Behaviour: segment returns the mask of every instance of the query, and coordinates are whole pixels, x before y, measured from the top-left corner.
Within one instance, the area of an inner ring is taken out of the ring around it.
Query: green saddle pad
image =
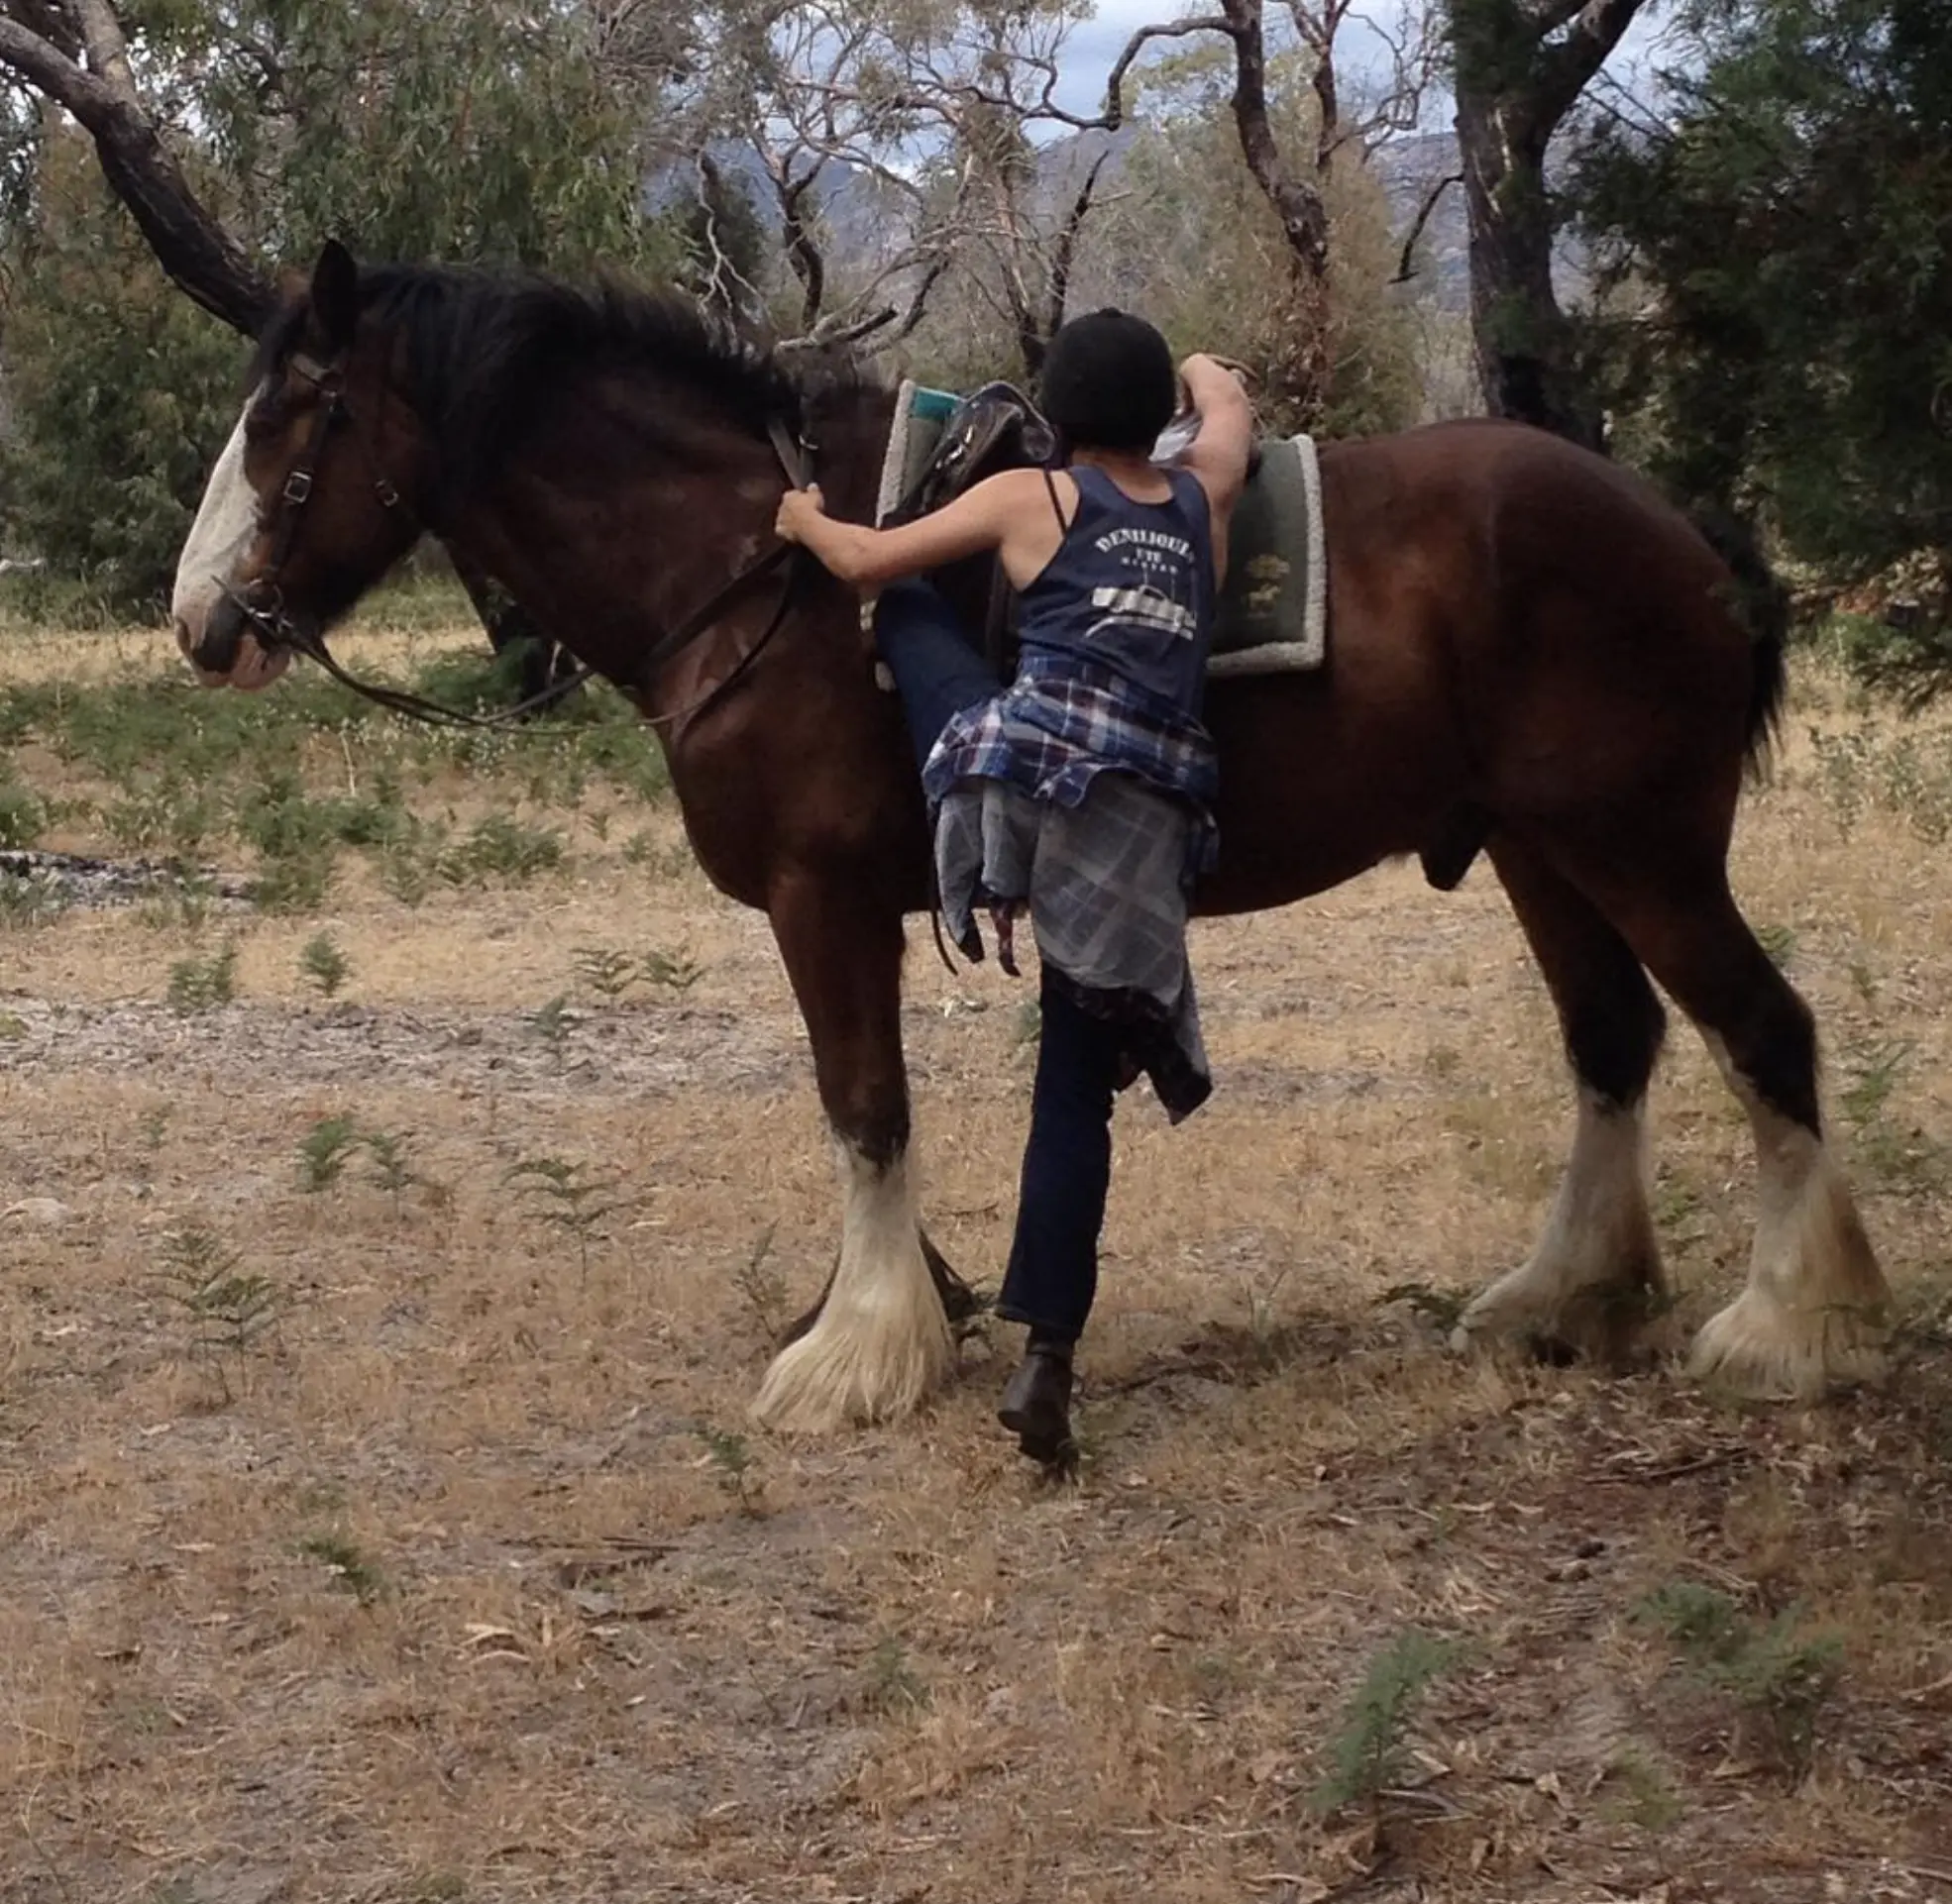
[[[1210,674],[1221,677],[1306,670],[1320,667],[1325,657],[1327,582],[1319,470],[1314,442],[1305,435],[1263,443],[1258,468],[1237,506],[1230,527],[1229,571],[1219,607]]]

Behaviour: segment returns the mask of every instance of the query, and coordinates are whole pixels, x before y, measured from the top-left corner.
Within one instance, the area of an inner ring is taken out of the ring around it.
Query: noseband
[[[291,356],[289,367],[318,390],[322,399],[310,433],[280,486],[269,563],[245,589],[218,583],[269,653],[284,649],[310,658],[350,690],[396,713],[431,724],[502,729],[561,701],[595,672],[581,661],[570,675],[515,704],[488,716],[444,705],[409,691],[364,683],[347,672],[329,652],[322,633],[306,633],[286,612],[280,583],[316,483],[316,472],[332,433],[342,425],[348,427],[368,466],[375,495],[384,510],[405,510],[404,501],[353,417],[344,392],[345,359],[324,366],[301,354]],[[739,570],[696,611],[655,644],[641,666],[645,683],[720,619],[727,604],[746,584],[805,554],[796,545],[780,542]],[[646,717],[660,724],[691,718],[737,682],[776,635],[791,603],[797,570],[788,577],[769,626],[726,677],[679,713]],[[791,486],[806,487],[812,476],[811,449],[776,416],[768,420],[768,437]]]

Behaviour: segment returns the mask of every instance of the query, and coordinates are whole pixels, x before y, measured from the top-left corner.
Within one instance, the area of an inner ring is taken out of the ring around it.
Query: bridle
[[[321,400],[309,433],[279,487],[269,563],[243,590],[218,578],[219,585],[269,653],[284,650],[305,656],[354,692],[398,714],[431,724],[483,729],[506,728],[561,701],[595,672],[587,663],[515,704],[487,715],[448,706],[407,690],[363,682],[345,670],[328,649],[323,634],[303,630],[285,611],[281,582],[316,484],[317,469],[335,429],[347,428],[366,462],[375,495],[384,510],[411,513],[352,413],[345,394],[345,355],[328,365],[294,352],[288,367],[318,390]],[[657,726],[690,720],[738,683],[779,631],[791,604],[803,550],[782,540],[742,567],[699,608],[657,641],[639,666],[640,692],[663,668],[721,618],[729,602],[748,585],[777,569],[792,565],[767,628],[727,675],[687,707],[671,713],[643,716]],[[768,419],[768,437],[790,485],[804,488],[812,479],[812,448],[777,416]],[[416,531],[430,529],[423,516]]]

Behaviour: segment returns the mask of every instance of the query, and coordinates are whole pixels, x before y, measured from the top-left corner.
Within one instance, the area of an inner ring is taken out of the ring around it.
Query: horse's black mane
[[[414,402],[448,469],[479,476],[567,371],[643,364],[684,384],[743,430],[762,436],[773,418],[803,430],[811,413],[864,387],[856,362],[827,355],[791,368],[770,350],[675,294],[651,292],[609,277],[582,287],[548,277],[435,266],[381,265],[361,268],[360,291],[363,312],[404,340]],[[253,382],[295,348],[308,308],[302,300],[274,315],[259,343]]]

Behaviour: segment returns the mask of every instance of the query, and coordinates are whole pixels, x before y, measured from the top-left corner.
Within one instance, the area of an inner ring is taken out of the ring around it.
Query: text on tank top
[[[1126,496],[1106,473],[1090,466],[1073,466],[1068,471],[1077,485],[1078,507],[1056,555],[1020,597],[1019,633],[1025,657],[1073,657],[1114,673],[1140,692],[1187,716],[1198,716],[1213,623],[1214,590],[1211,526],[1207,498],[1197,479],[1183,471],[1164,470],[1173,496],[1163,503],[1142,503]]]

